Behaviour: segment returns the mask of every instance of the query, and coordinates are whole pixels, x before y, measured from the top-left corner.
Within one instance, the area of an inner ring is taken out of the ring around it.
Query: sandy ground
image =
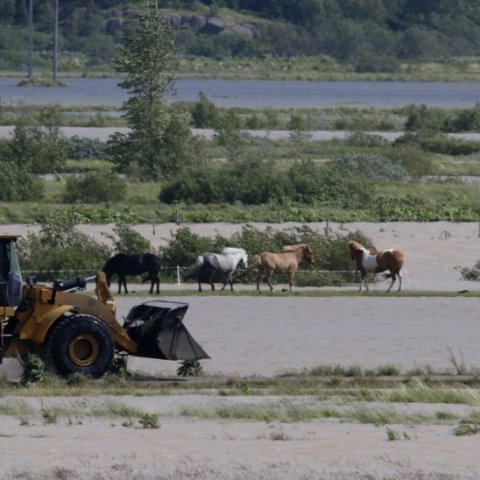
[[[299,422],[290,424],[250,421],[189,419],[179,414],[182,408],[203,406],[213,408],[226,402],[321,402],[315,398],[294,398],[222,397],[212,395],[122,397],[52,398],[0,398],[0,406],[13,402],[31,401],[37,410],[53,402],[78,402],[77,409],[86,411],[91,403],[105,404],[113,401],[158,414],[161,425],[159,429],[126,428],[121,421],[85,416],[72,422],[62,419],[54,425],[44,425],[41,418],[32,418],[28,425],[21,426],[17,416],[0,415],[0,479],[71,479],[81,478],[110,479],[351,479],[480,479],[480,436],[454,436],[450,425],[391,425],[403,438],[398,441],[387,441],[387,427],[330,421]],[[480,360],[479,298],[388,297],[320,298],[296,297],[197,297],[192,287],[192,296],[177,298],[190,304],[184,323],[212,358],[201,362],[206,374],[270,376],[320,365],[360,366],[368,369],[391,363],[403,369],[429,366],[437,370],[453,370],[453,360],[468,367],[478,367]],[[438,222],[425,224],[398,223],[330,225],[334,229],[361,230],[371,238],[378,248],[400,247],[406,254],[408,274],[404,289],[459,291],[480,289],[479,283],[461,281],[456,266],[474,266],[480,258],[479,224]],[[129,367],[133,370],[167,378],[175,375],[177,363],[130,358]],[[157,247],[168,238],[176,225],[141,225],[134,227]],[[191,225],[197,233],[231,235],[240,225]],[[422,409],[433,413],[454,408],[474,409],[444,405],[414,405],[378,405],[377,408]],[[119,317],[125,316],[132,306],[139,303],[139,298],[117,297]],[[89,226],[85,230],[104,240],[111,226]],[[29,226],[1,227],[0,233],[23,233],[39,227]],[[386,283],[377,283],[373,289],[385,289]],[[325,229],[325,224],[315,224],[312,228]],[[167,288],[161,298],[169,298]]]

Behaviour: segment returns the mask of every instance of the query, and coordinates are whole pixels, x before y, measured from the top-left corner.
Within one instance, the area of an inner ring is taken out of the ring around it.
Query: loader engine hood
[[[207,354],[191,335],[183,323],[183,319],[188,308],[188,304],[176,302],[156,300],[137,305],[130,310],[123,326],[129,335],[138,344],[138,350],[135,355],[146,357],[170,360],[183,360],[206,359],[210,358]]]

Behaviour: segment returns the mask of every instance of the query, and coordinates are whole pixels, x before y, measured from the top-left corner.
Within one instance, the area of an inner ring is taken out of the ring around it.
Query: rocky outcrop
[[[173,29],[190,28],[200,33],[211,35],[216,35],[232,33],[243,35],[250,38],[253,37],[260,27],[255,22],[241,22],[228,18],[211,17],[207,16],[193,14],[189,15],[166,10],[161,12],[168,20],[170,25]],[[122,26],[126,20],[134,12],[130,11],[122,12],[118,10],[110,10],[106,15],[105,32],[109,35],[114,35]]]

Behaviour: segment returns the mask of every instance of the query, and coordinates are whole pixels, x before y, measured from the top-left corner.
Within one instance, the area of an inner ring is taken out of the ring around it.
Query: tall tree
[[[128,99],[123,105],[124,116],[131,130],[128,135],[117,135],[111,141],[114,155],[122,170],[140,171],[142,178],[157,179],[177,172],[189,157],[188,147],[191,139],[187,118],[176,112],[166,104],[165,95],[173,90],[176,50],[170,29],[166,20],[156,13],[137,15],[136,27],[123,30],[122,43],[118,55],[113,63],[115,70],[126,75],[119,87],[126,89],[130,95]]]
[[[32,79],[33,69],[33,0],[29,0],[28,9],[28,77]]]
[[[59,5],[59,0],[55,0],[55,7],[54,26],[54,30],[53,53],[53,73],[52,71],[54,81],[58,80],[57,79],[57,68],[58,46],[58,27]]]

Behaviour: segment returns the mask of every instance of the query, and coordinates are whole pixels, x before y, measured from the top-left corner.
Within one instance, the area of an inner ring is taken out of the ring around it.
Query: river
[[[413,104],[422,104],[433,107],[448,108],[469,108],[480,102],[480,83],[470,82],[387,82],[340,81],[322,82],[296,81],[201,80],[178,80],[176,84],[177,96],[168,95],[167,100],[192,102],[198,99],[199,92],[203,92],[208,99],[220,107],[273,108],[325,108],[329,107],[392,108]],[[64,79],[66,87],[17,87],[20,78],[0,78],[0,100],[2,104],[45,105],[49,104],[70,105],[105,105],[119,108],[127,98],[127,93],[119,87],[117,79],[88,79],[80,78]]]

